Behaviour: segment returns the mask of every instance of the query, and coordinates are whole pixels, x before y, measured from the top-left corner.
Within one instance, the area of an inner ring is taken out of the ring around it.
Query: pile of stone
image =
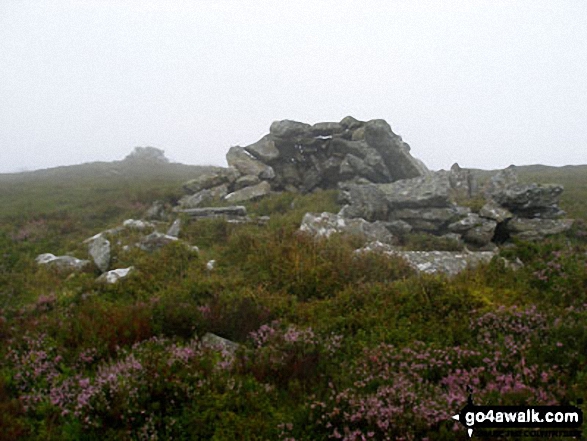
[[[514,166],[501,171],[491,178],[483,193],[479,192],[474,175],[455,164],[450,171],[433,172],[421,177],[384,184],[342,184],[341,201],[346,204],[338,215],[347,218],[361,218],[366,220],[383,222],[391,232],[421,232],[461,239],[470,246],[481,249],[491,249],[511,238],[527,240],[536,240],[568,230],[572,226],[573,220],[558,218],[564,214],[557,205],[563,188],[557,185],[519,184]],[[467,198],[485,198],[485,204],[476,212],[458,203],[466,204]]]
[[[226,156],[229,167],[219,172],[205,174],[184,184],[186,195],[179,203],[182,208],[202,207],[211,202],[221,200],[236,203],[261,197],[275,191],[286,191],[306,193],[319,189],[336,189],[340,183],[386,183],[425,175],[430,173],[423,163],[410,155],[410,147],[391,128],[384,120],[359,121],[349,116],[338,122],[324,122],[311,125],[289,120],[277,121],[271,124],[269,133],[254,144],[244,147],[231,147]]]

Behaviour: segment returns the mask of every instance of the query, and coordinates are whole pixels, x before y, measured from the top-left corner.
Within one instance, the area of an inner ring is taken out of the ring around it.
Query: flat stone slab
[[[227,217],[243,217],[247,216],[247,212],[246,207],[242,206],[230,206],[226,207],[207,207],[187,209],[180,209],[174,210],[179,213],[183,213],[191,217],[196,218],[204,218]]]

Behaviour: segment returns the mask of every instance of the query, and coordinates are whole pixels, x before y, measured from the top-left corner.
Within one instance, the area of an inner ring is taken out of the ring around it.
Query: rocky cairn
[[[266,224],[268,217],[250,219],[242,202],[257,199],[272,193],[284,191],[306,193],[322,189],[339,189],[339,201],[344,205],[339,213],[306,213],[299,230],[318,237],[328,237],[335,232],[363,237],[366,246],[357,252],[379,252],[404,257],[418,272],[456,274],[465,268],[490,260],[496,255],[499,245],[513,239],[536,240],[568,230],[574,221],[565,218],[557,203],[564,188],[559,185],[521,184],[513,166],[498,172],[481,189],[474,172],[455,165],[448,171],[431,171],[410,153],[410,148],[386,121],[379,119],[363,122],[349,116],[338,122],[323,122],[312,125],[289,120],[277,121],[271,124],[268,134],[255,143],[245,147],[230,147],[226,156],[228,167],[196,177],[182,185],[185,193],[173,211],[193,220],[208,218],[222,218],[229,222]],[[172,242],[177,242],[181,221],[177,218],[165,234],[155,231],[154,224],[141,220],[128,220],[120,227],[100,233],[87,240],[89,255],[107,283],[112,283],[130,273],[129,269],[110,271],[110,240],[123,229],[150,230],[136,246],[149,253]],[[397,248],[398,239],[410,233],[424,233],[453,241],[462,251],[407,251]],[[37,258],[38,263],[78,270],[91,262],[70,257],[45,254]],[[145,215],[147,219],[169,222],[172,218],[162,203],[155,202]],[[135,149],[128,159],[161,158],[161,150],[147,147]],[[219,207],[218,201],[234,205]]]
[[[410,147],[391,128],[384,120],[361,122],[349,116],[338,122],[325,122],[312,125],[288,120],[273,122],[268,134],[255,143],[245,147],[230,147],[226,157],[229,168],[217,173],[204,174],[184,184],[186,196],[180,200],[180,206],[187,209],[201,207],[215,200],[223,200],[236,203],[261,197],[273,191],[288,191],[306,193],[319,189],[336,189],[340,183],[387,183],[428,174],[428,170],[424,164],[410,155]]]

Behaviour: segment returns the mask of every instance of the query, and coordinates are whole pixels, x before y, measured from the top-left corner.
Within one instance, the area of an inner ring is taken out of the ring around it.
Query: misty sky
[[[535,163],[558,165],[587,163],[587,2],[583,0],[451,0],[348,1],[296,0],[193,0],[187,1],[125,0],[0,0],[0,173],[95,161],[122,160],[136,145],[162,148],[171,160],[183,163],[225,165],[224,155],[231,145],[248,145],[266,134],[273,120],[292,119],[310,123],[339,120],[348,114],[362,120],[384,118],[412,148],[412,153],[433,169],[447,168],[457,161],[464,167],[494,168]]]

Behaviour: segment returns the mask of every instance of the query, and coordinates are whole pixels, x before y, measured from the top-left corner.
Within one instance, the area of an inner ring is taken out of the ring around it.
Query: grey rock
[[[410,266],[420,273],[433,274],[445,274],[449,276],[454,276],[468,268],[473,268],[482,263],[488,263],[496,254],[490,251],[472,252],[432,251],[395,251],[392,255],[400,256],[406,260]]]
[[[270,134],[276,137],[282,138],[295,137],[306,136],[310,133],[311,125],[291,120],[274,121],[270,127]]]
[[[261,161],[266,162],[270,162],[275,160],[279,158],[280,153],[275,144],[273,137],[270,135],[266,135],[257,142],[246,147],[243,148],[255,158]]]
[[[352,132],[351,140],[354,141],[363,141],[365,138],[365,131],[364,126],[363,126],[356,129]]]
[[[78,259],[74,257],[65,255],[61,256],[56,256],[50,253],[45,253],[37,256],[35,260],[37,264],[42,265],[46,265],[50,267],[53,267],[61,271],[79,271],[84,269],[90,264],[90,260],[84,260]]]
[[[178,237],[180,233],[181,229],[181,219],[177,218],[173,223],[168,230],[166,234],[173,237]]]
[[[171,236],[161,233],[157,232],[153,232],[147,236],[142,239],[139,244],[139,248],[147,252],[153,252],[159,249],[172,242],[178,241],[178,237]]]
[[[478,186],[476,178],[474,174],[470,170],[461,168],[458,163],[454,163],[449,172],[449,182],[450,182],[454,197],[458,199],[468,199],[476,195]]]
[[[395,238],[387,229],[384,223],[380,222],[368,222],[363,219],[348,219],[333,213],[324,212],[322,213],[306,213],[301,223],[300,230],[319,238],[324,237],[328,237],[335,233],[347,234],[357,236],[362,238],[366,241],[378,241],[386,243],[391,243],[395,242]]]
[[[384,195],[391,209],[408,208],[448,207],[452,205],[450,200],[451,190],[448,173],[444,171],[438,171],[421,177],[410,179],[406,179],[386,184],[378,184],[377,187]]]
[[[256,185],[260,182],[260,178],[258,176],[252,175],[244,175],[246,176],[242,176],[238,179],[236,181],[234,185],[234,191],[239,190],[243,188]],[[222,195],[226,197],[226,194]]]
[[[413,228],[409,223],[402,220],[395,220],[391,221],[380,221],[387,229],[391,233],[396,236],[403,236],[410,233]]]
[[[247,216],[247,209],[243,206],[230,206],[226,207],[206,207],[190,209],[177,209],[176,211],[179,213],[183,213],[191,217],[196,219],[201,218],[241,218]]]
[[[332,136],[333,134],[342,133],[345,129],[340,123],[334,122],[322,122],[313,125],[310,129],[311,134],[314,136]]]
[[[375,221],[377,220],[388,221],[389,207],[385,193],[381,191],[380,186],[373,184],[368,185],[350,185],[343,189],[340,195],[342,203],[348,204],[342,208],[338,215],[348,218],[362,218],[368,221]]]
[[[100,283],[112,284],[116,283],[120,280],[126,278],[130,273],[134,271],[134,267],[130,266],[132,267],[111,270],[104,273],[95,280]]]
[[[507,168],[499,171],[494,175],[490,179],[484,188],[484,193],[488,196],[501,192],[507,188],[518,183],[518,178],[516,166],[512,165]]]
[[[346,129],[353,130],[354,130],[360,127],[365,123],[363,122],[358,120],[351,116],[347,116],[340,121],[340,125]]]
[[[110,265],[111,253],[110,241],[105,238],[102,234],[100,234],[93,237],[88,246],[88,251],[89,255],[97,267],[103,272],[107,271]]]
[[[257,199],[267,195],[271,193],[271,187],[269,183],[265,181],[263,181],[256,185],[240,189],[225,196],[224,199],[229,202],[235,203]]]
[[[394,180],[407,179],[419,177],[428,174],[428,169],[420,162],[416,162],[409,152],[410,148],[399,136],[394,133],[388,123],[380,119],[368,121],[365,125],[364,137],[368,145],[376,149],[383,159],[386,166]]]
[[[203,345],[220,351],[226,353],[230,355],[234,355],[239,348],[239,344],[224,338],[212,333],[207,332],[202,338],[201,341]]]
[[[250,155],[241,147],[231,147],[226,155],[226,159],[229,166],[235,168],[243,175],[254,175],[264,179],[273,179],[275,175],[273,168],[254,158]]]
[[[228,194],[228,186],[225,184],[221,184],[221,185],[207,189],[204,189],[190,196],[185,196],[181,198],[178,202],[181,207],[186,208],[194,208],[209,204],[214,201],[218,201]]]
[[[142,231],[143,230],[151,228],[154,228],[154,224],[151,223],[143,220],[127,219],[122,224],[124,228],[134,229]]]
[[[570,219],[542,219],[538,218],[534,219],[518,218],[513,218],[507,222],[506,229],[510,236],[515,239],[533,241],[543,239],[548,236],[562,233],[569,230],[572,226],[574,221]]]
[[[230,166],[229,168],[223,169],[216,172],[209,173],[205,173],[183,184],[183,188],[186,193],[191,195],[205,189],[209,189],[224,184],[230,185],[240,176],[240,172],[236,169]]]
[[[463,239],[468,243],[478,246],[486,246],[492,239],[495,233],[497,222],[491,219],[484,218],[474,213],[470,213],[467,217],[449,225],[448,227],[449,231],[462,235]]]
[[[494,201],[490,200],[480,209],[479,214],[482,217],[494,220],[499,223],[503,222],[513,217],[513,214],[508,210],[504,208],[499,205]]]
[[[165,220],[167,216],[164,203],[161,201],[155,201],[151,206],[144,214],[145,219],[158,220]]]
[[[541,185],[537,184],[514,184],[492,194],[492,197],[496,203],[506,208],[519,217],[532,218],[536,217],[545,218],[554,218],[559,217],[564,214],[558,207],[560,196],[563,191],[563,186],[552,184]]]

